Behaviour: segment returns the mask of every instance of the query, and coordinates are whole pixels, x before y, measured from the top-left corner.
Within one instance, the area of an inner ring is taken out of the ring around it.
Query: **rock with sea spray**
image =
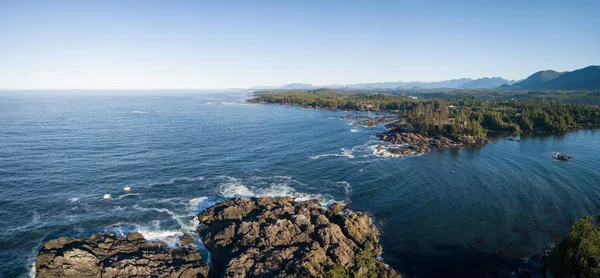
[[[366,214],[345,210],[341,204],[335,203],[328,209],[322,207],[319,200],[296,202],[293,197],[261,197],[232,199],[221,202],[200,213],[198,232],[212,258],[212,269],[193,246],[193,237],[184,234],[180,243],[188,247],[169,247],[163,242],[148,242],[140,233],[130,233],[125,237],[108,234],[93,235],[88,238],[61,238],[47,242],[40,250],[35,265],[37,277],[221,277],[321,277],[335,275],[358,277],[401,277],[398,273],[379,260],[383,251],[379,241],[379,232]]]

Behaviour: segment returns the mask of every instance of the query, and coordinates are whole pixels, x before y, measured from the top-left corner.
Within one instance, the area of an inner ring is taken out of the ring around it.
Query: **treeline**
[[[411,97],[375,93],[338,91],[329,89],[318,90],[257,92],[251,102],[255,102],[302,106],[315,108],[328,109],[362,111],[388,111],[397,113],[402,120],[416,132],[430,136],[440,135],[455,138],[466,135],[485,136],[488,130],[497,132],[512,133],[523,131],[565,132],[570,129],[600,126],[600,107],[594,106],[555,102],[524,100],[501,100],[493,101],[476,99],[469,97],[454,99],[415,99]]]
[[[592,216],[582,218],[575,223],[565,238],[557,245],[553,248],[545,260],[542,269],[542,273],[546,273],[547,269],[555,277],[600,277],[600,228],[596,225],[600,219]]]

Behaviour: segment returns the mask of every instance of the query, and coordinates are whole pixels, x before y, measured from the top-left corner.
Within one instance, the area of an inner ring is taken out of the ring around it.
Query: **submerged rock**
[[[228,200],[215,205],[197,216],[200,223],[198,231],[207,247],[212,252],[213,264],[213,271],[216,277],[323,277],[327,274],[349,275],[387,277],[400,277],[395,271],[376,259],[382,251],[379,241],[379,232],[366,214],[352,212],[342,213],[342,206],[334,203],[329,210],[320,207],[317,201],[295,202],[293,197],[272,198],[268,197],[250,199],[246,198]]]
[[[210,269],[208,264],[202,261],[199,253],[193,248],[167,248],[165,242],[148,242],[140,233],[128,233],[126,237],[118,237],[113,234],[97,234],[87,238],[72,238],[62,237],[55,240],[48,241],[40,250],[35,262],[36,277],[130,277],[134,276],[149,277],[208,277]]]

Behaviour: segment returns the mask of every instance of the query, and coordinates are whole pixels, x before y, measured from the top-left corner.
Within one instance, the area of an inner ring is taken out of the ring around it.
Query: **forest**
[[[319,109],[327,109],[357,111],[384,111],[394,113],[415,132],[428,136],[443,136],[454,138],[466,135],[479,136],[486,136],[488,131],[501,133],[536,132],[565,132],[572,129],[593,128],[600,126],[600,107],[594,105],[574,104],[569,104],[558,101],[520,99],[500,100],[478,99],[471,95],[454,98],[419,98],[412,96],[396,95],[365,91],[344,91],[328,89],[316,90],[272,91],[256,92],[250,102],[301,106]]]

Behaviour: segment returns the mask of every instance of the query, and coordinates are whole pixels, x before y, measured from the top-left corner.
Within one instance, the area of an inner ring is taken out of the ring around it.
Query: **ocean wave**
[[[135,110],[130,112],[133,114],[148,114],[151,113],[147,111]]]
[[[272,197],[281,197],[290,196],[295,198],[298,202],[315,199],[319,199],[322,200],[321,205],[325,207],[329,207],[334,202],[333,198],[318,194],[314,194],[296,191],[296,189],[285,183],[272,183],[267,187],[248,186],[238,182],[234,183],[228,183],[222,184],[219,188],[218,195],[227,198],[237,198],[246,197],[246,198],[267,196]]]
[[[338,185],[344,186],[343,187],[344,189],[346,194],[349,194],[351,191],[351,184],[349,182],[343,181],[339,181],[335,183]]]
[[[136,227],[137,232],[141,233],[144,237],[146,239],[150,241],[162,241],[166,243],[171,246],[175,246],[178,242],[180,237],[184,234],[181,230],[156,230],[148,229],[141,226]]]
[[[356,133],[360,131],[357,129],[351,129],[350,131],[354,133]]]
[[[181,182],[191,182],[202,181],[206,180],[206,178],[202,176],[197,176],[199,177],[188,177],[176,178],[172,179],[165,183],[165,184],[169,185]]]
[[[236,102],[206,102],[207,105],[227,105],[236,104]]]
[[[352,149],[349,150],[344,148],[341,148],[341,153],[328,154],[324,154],[310,157],[313,159],[317,159],[325,157],[346,157],[350,159],[355,158],[354,154]]]
[[[128,194],[124,194],[118,197],[118,199],[122,199],[126,197],[128,197],[141,195],[144,193],[126,193]]]
[[[178,242],[180,237],[184,234],[184,231],[175,229],[166,229],[164,230],[160,228],[160,221],[153,221],[153,226],[143,226],[138,224],[126,223],[119,222],[105,227],[105,233],[114,233],[121,236],[125,236],[129,232],[138,232],[142,234],[146,240],[153,241],[161,241],[165,242],[168,246],[176,246]]]

